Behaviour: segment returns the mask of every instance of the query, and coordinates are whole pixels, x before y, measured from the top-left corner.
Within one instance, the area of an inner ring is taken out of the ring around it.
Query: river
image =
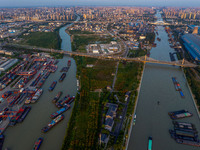
[[[200,132],[200,120],[191,94],[182,70],[181,68],[173,66],[150,64],[145,64],[145,66],[138,102],[136,109],[137,118],[136,121],[136,125],[132,129],[128,146],[128,150],[146,150],[148,143],[148,137],[152,135],[153,141],[153,150],[199,150],[199,148],[197,147],[179,144],[176,143],[174,139],[172,139],[169,133],[169,129],[173,129],[172,121],[168,115],[168,112],[173,111],[184,109],[189,111],[193,113],[193,116],[191,117],[178,120],[184,122],[189,122],[195,124],[198,132]],[[165,31],[163,26],[157,26],[158,34],[155,38],[160,37],[162,41],[156,41],[158,47],[152,48],[150,56],[151,57],[158,60],[170,61],[169,52],[174,52],[174,50],[169,46],[167,33]],[[181,86],[183,92],[186,98],[181,98],[179,92],[175,91],[175,88],[171,78],[176,77]],[[158,12],[156,15],[158,20],[162,20],[161,16]],[[157,101],[160,101],[160,105],[157,104]]]
[[[53,128],[47,133],[42,133],[40,129],[45,126],[51,121],[50,114],[58,110],[55,106],[51,101],[59,91],[63,92],[62,98],[65,95],[70,94],[71,96],[76,95],[77,90],[76,67],[75,60],[65,55],[64,58],[59,60],[58,66],[58,70],[54,73],[52,73],[46,81],[42,88],[44,92],[39,99],[37,103],[31,105],[32,107],[31,111],[23,122],[23,123],[17,125],[13,127],[9,127],[5,132],[5,136],[4,149],[7,148],[13,150],[29,150],[33,148],[35,142],[39,137],[43,137],[44,140],[41,146],[41,150],[57,150],[61,149],[65,134],[68,122],[70,118],[73,107],[73,102],[71,106],[71,109],[64,113],[65,119]],[[72,24],[68,24],[60,29],[59,33],[62,40],[61,49],[67,51],[71,51],[71,44],[70,37],[65,31],[67,27]],[[71,60],[71,66],[64,81],[60,83],[59,81],[55,88],[52,92],[47,91],[52,82],[59,79],[62,73],[60,71],[62,67],[66,66],[69,59]],[[77,20],[80,18],[78,16]]]

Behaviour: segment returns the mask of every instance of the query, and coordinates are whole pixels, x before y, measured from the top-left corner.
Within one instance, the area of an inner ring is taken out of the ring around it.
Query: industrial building
[[[17,60],[19,59],[10,59],[4,63],[0,65],[0,71],[4,71],[11,67],[12,66],[19,61]]]
[[[190,54],[193,58],[194,59],[200,61],[200,36],[199,36],[195,34],[186,34],[181,37],[183,42],[183,44],[186,49]]]

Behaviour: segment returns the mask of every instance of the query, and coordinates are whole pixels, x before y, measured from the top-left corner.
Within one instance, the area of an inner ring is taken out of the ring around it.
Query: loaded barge
[[[60,76],[59,82],[61,82],[65,79],[66,75],[66,73],[62,73],[61,78]]]
[[[181,110],[177,111],[169,112],[168,115],[172,118],[170,119],[174,119],[173,120],[187,117],[191,117],[193,114],[188,111],[184,110]]]
[[[34,96],[32,97],[31,102],[31,103],[35,103],[39,98],[43,92],[43,90],[42,89],[38,89]]]
[[[53,90],[55,87],[57,83],[57,81],[53,81],[53,82],[49,88],[49,91],[53,91]]]
[[[182,98],[184,98],[185,97],[183,93],[179,83],[176,79],[176,77],[172,77],[172,80],[174,84],[175,88],[176,91],[180,91],[179,92]]]
[[[70,104],[69,106],[68,104],[62,108],[54,113],[53,114],[52,113],[50,117],[53,119],[54,118],[60,115],[66,111],[70,108]]]
[[[43,141],[43,138],[39,137],[41,138],[38,138],[34,145],[33,149],[31,150],[39,150],[40,147]]]
[[[60,115],[58,116],[54,119],[46,126],[43,128],[42,127],[42,132],[44,132],[44,133],[48,131],[57,124],[64,119],[64,115]]]
[[[54,103],[56,103],[62,94],[62,91],[58,92],[58,93],[54,98],[52,101]]]

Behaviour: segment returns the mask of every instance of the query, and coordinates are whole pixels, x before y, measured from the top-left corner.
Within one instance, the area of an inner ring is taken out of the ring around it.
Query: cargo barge
[[[32,97],[31,102],[31,103],[35,103],[39,98],[41,95],[43,91],[42,89],[38,89],[34,96]]]
[[[68,95],[63,98],[63,99],[56,103],[56,105],[59,109],[60,108],[65,106],[65,104],[70,104],[74,101],[75,97],[73,97],[75,96],[71,97]]]
[[[46,126],[43,128],[42,127],[42,132],[44,132],[44,133],[48,131],[61,121],[64,119],[64,115],[60,115],[58,116],[54,119]]]
[[[176,91],[180,91],[179,92],[181,96],[181,98],[185,98],[184,94],[183,93],[179,83],[176,79],[176,77],[172,77],[172,80],[174,84],[175,88]]]
[[[41,138],[38,138],[34,145],[33,149],[31,150],[39,150],[40,147],[43,141],[43,138],[39,137]]]
[[[195,126],[194,125],[190,123],[182,122],[173,121],[173,124],[175,128],[180,128],[187,129],[196,130]]]
[[[51,114],[50,118],[51,117],[52,119],[60,115],[66,111],[70,108],[70,105],[67,105],[65,106],[59,110],[52,114]]]
[[[53,91],[57,83],[57,81],[53,81],[53,82],[49,88],[49,91]]]
[[[59,71],[62,72],[68,72],[69,68],[70,67],[64,67]]]
[[[54,98],[52,101],[54,103],[56,103],[62,94],[62,91],[58,92],[58,93]]]
[[[19,123],[23,122],[23,121],[26,117],[30,111],[31,109],[31,107],[29,106],[25,108],[24,112],[18,120],[17,122]]]
[[[173,120],[187,117],[191,117],[193,114],[188,111],[184,110],[181,110],[177,111],[169,112],[168,115],[172,118],[170,119],[174,119]]]
[[[66,73],[62,73],[61,78],[60,76],[59,82],[62,82],[66,76]]]

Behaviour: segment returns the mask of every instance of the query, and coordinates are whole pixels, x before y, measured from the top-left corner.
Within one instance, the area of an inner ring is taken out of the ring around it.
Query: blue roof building
[[[190,53],[193,58],[194,59],[200,61],[200,36],[193,34],[186,34],[181,37],[183,42],[183,44],[188,52]]]

